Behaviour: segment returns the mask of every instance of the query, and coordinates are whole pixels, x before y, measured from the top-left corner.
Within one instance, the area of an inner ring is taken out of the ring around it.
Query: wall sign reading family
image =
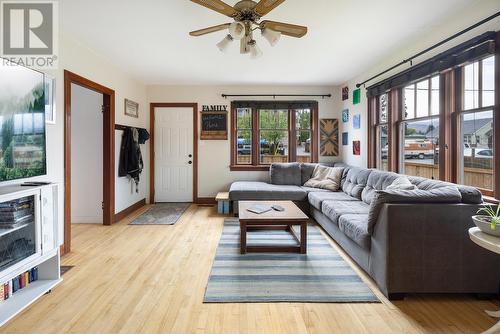
[[[205,140],[227,140],[228,136],[227,125],[227,112],[202,112],[201,115],[201,134],[200,139]]]
[[[226,105],[203,105],[202,108],[202,112],[227,112],[228,110],[228,106]]]

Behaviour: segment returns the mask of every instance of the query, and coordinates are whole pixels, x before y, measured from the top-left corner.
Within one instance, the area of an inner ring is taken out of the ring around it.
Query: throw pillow
[[[404,176],[400,176],[393,181],[392,184],[387,187],[386,190],[414,190],[418,188],[415,185],[410,182],[408,178]]]
[[[329,167],[318,165],[315,168],[311,179],[310,179],[303,185],[306,187],[318,188],[333,191],[338,191],[340,187],[344,168],[342,167]]]

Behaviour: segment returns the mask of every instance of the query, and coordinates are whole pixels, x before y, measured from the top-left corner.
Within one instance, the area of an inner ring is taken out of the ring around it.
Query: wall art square
[[[338,156],[339,152],[339,123],[338,119],[320,119],[320,152],[321,156]]]
[[[361,90],[359,89],[357,89],[353,91],[353,104],[355,105],[360,103],[361,99]]]
[[[342,90],[342,101],[348,100],[349,98],[349,88],[347,87],[343,87]]]
[[[356,129],[360,129],[361,127],[361,115],[359,114],[355,115],[353,115],[353,128]]]
[[[342,144],[343,146],[347,146],[348,144],[348,132],[343,132],[342,135]]]
[[[358,140],[354,141],[353,142],[353,155],[359,156],[361,154],[361,150],[360,141]]]
[[[343,123],[347,123],[349,120],[349,109],[344,109],[342,112],[342,119]]]
[[[124,105],[125,111],[125,115],[137,118],[139,118],[138,111],[139,113],[139,104],[133,101],[126,99],[125,100]]]

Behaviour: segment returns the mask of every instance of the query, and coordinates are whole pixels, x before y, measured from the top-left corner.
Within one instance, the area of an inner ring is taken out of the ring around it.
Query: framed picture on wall
[[[349,99],[349,88],[347,87],[343,87],[342,90],[342,100],[344,101]]]
[[[356,129],[360,129],[361,127],[361,115],[359,114],[357,114],[353,116],[353,128]]]
[[[125,115],[137,118],[139,118],[138,111],[139,113],[139,104],[131,100],[127,99],[125,99],[124,107],[125,109]]]
[[[358,140],[354,141],[353,142],[353,155],[359,156],[361,153],[361,148],[360,141]]]
[[[44,86],[45,106],[45,122],[49,124],[56,124],[56,115],[55,92],[55,78],[49,75],[45,74]]]
[[[342,135],[342,144],[343,146],[347,146],[348,144],[348,132],[343,132]]]
[[[344,109],[342,112],[342,121],[343,123],[347,123],[349,120],[349,109]]]

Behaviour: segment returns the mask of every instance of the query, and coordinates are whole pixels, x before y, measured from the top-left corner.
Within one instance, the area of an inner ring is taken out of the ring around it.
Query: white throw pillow
[[[404,176],[400,176],[393,181],[392,184],[387,187],[386,190],[414,190],[418,188],[410,182],[408,178]]]
[[[344,167],[328,167],[320,165],[317,165],[314,170],[312,178],[307,181],[304,186],[308,187],[324,189],[332,191],[338,191],[340,187]]]

